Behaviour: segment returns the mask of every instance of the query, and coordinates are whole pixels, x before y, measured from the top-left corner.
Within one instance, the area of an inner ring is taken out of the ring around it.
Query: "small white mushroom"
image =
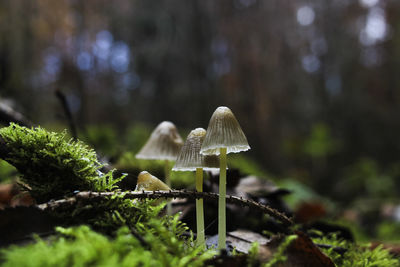
[[[204,155],[200,154],[200,150],[206,134],[206,130],[202,128],[196,128],[190,132],[180,152],[178,157],[172,170],[175,171],[194,171],[198,168],[202,168],[204,170],[215,170],[219,169],[219,160],[217,156],[213,155]]]
[[[227,154],[250,150],[250,147],[244,134],[238,122],[230,109],[222,106],[217,108],[213,114],[210,120],[205,138],[201,148],[200,153],[204,155],[220,155],[220,168],[219,191],[218,218],[218,249],[226,249],[226,178]]]
[[[227,148],[227,154],[232,153],[237,153],[242,151],[246,151],[250,149],[247,139],[240,126],[237,120],[231,110],[227,107],[222,106],[217,108],[213,114],[211,118],[208,126],[206,135],[200,153],[204,155],[220,155],[220,148]]]
[[[219,166],[219,161],[218,156],[214,155],[201,155],[200,150],[206,134],[206,131],[202,128],[196,128],[190,132],[184,144],[172,170],[175,171],[196,171],[196,189],[199,193],[203,191],[203,170],[218,170]],[[196,213],[197,235],[197,243],[204,246],[205,242],[204,213],[203,203],[203,199],[196,199]]]
[[[177,157],[183,145],[183,141],[177,130],[177,129],[173,123],[168,121],[164,121],[158,125],[152,133],[149,139],[136,156],[136,158],[141,159],[166,160],[174,161]]]

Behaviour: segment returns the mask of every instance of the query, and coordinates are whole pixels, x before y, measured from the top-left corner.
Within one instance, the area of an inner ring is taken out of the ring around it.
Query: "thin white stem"
[[[202,198],[200,199],[196,199],[196,213],[197,233],[197,244],[201,246],[205,244],[205,237],[204,220],[204,216],[203,199]],[[203,192],[203,168],[196,168],[196,191],[199,192]]]
[[[227,156],[226,158],[227,149],[225,148],[220,148],[220,172],[219,187],[218,222],[218,249],[226,249],[226,176]]]

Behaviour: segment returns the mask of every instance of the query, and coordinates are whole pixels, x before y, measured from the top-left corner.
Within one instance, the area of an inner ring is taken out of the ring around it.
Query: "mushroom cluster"
[[[143,184],[141,188],[146,188],[146,190],[154,190],[153,184],[157,189],[166,190],[170,189],[169,170],[169,162],[176,160],[173,171],[196,171],[196,189],[199,193],[203,191],[203,170],[210,170],[219,169],[220,173],[219,184],[218,223],[218,249],[226,249],[226,184],[227,154],[232,153],[236,153],[249,150],[250,147],[244,134],[237,120],[231,110],[227,107],[221,106],[216,109],[211,118],[208,126],[207,131],[201,128],[197,128],[191,131],[184,144],[174,124],[170,122],[165,121],[158,125],[151,135],[148,141],[135,157],[142,159],[152,159],[165,160],[165,177],[166,185],[158,180],[154,180],[152,176],[146,172],[142,172],[139,176]],[[197,244],[201,245],[205,245],[203,199],[196,199]],[[166,211],[171,214],[169,205]],[[139,189],[139,178],[137,189]]]

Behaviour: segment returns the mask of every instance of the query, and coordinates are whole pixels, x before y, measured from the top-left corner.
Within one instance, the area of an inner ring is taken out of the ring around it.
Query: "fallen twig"
[[[198,199],[200,198],[214,200],[218,199],[218,193],[201,192],[181,190],[171,190],[169,191],[142,191],[112,192],[80,192],[69,198],[53,201],[51,201],[37,206],[43,210],[53,210],[63,206],[68,206],[73,205],[77,202],[90,202],[107,198],[119,194],[126,199],[145,199],[174,198],[181,198]],[[243,206],[245,206],[256,209],[276,219],[286,226],[289,226],[293,224],[292,220],[285,215],[270,207],[251,200],[240,198],[242,197],[231,196],[227,195],[226,199],[227,203]]]
[[[63,92],[61,90],[57,89],[56,88],[55,94],[56,96],[59,100],[63,108],[65,114],[67,118],[72,137],[75,139],[77,139],[77,131],[74,119],[73,118],[71,111],[65,96]]]
[[[0,103],[0,122],[8,124],[8,123],[13,122],[14,122],[20,125],[28,127],[32,127],[33,125],[24,115],[16,111],[7,105],[3,103]]]

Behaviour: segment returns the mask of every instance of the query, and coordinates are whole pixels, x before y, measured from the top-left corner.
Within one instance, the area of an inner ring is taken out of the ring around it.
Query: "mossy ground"
[[[0,250],[0,265],[5,266],[174,266],[202,266],[217,253],[213,250],[204,250],[196,245],[187,226],[178,220],[178,216],[161,216],[163,205],[154,206],[152,201],[135,201],[123,199],[119,194],[98,203],[79,207],[52,214],[64,219],[65,223],[73,226],[58,227],[56,233],[45,240],[38,238],[32,244],[21,246],[13,246]],[[51,133],[40,127],[29,129],[13,124],[0,130],[0,134],[9,150],[5,160],[18,170],[24,183],[29,187],[32,194],[39,201],[47,201],[53,198],[62,198],[76,190],[114,191],[118,190],[117,183],[122,177],[115,179],[111,172],[104,174],[99,171],[102,165],[98,160],[95,151],[79,140],[66,140],[66,133]],[[314,242],[346,248],[347,252],[341,255],[330,249],[322,250],[339,266],[399,266],[399,260],[381,247],[371,249],[366,245],[360,245],[341,240],[334,235],[321,235],[314,238]],[[285,262],[285,249],[290,243],[290,237],[280,247],[275,255],[265,266],[273,266],[274,262]],[[249,159],[235,158],[234,163],[239,169],[241,164],[246,165],[245,171],[250,173],[254,171],[261,174],[262,170],[255,164],[248,164]],[[254,246],[248,258],[249,265],[256,266],[260,264],[257,260],[257,250]]]

